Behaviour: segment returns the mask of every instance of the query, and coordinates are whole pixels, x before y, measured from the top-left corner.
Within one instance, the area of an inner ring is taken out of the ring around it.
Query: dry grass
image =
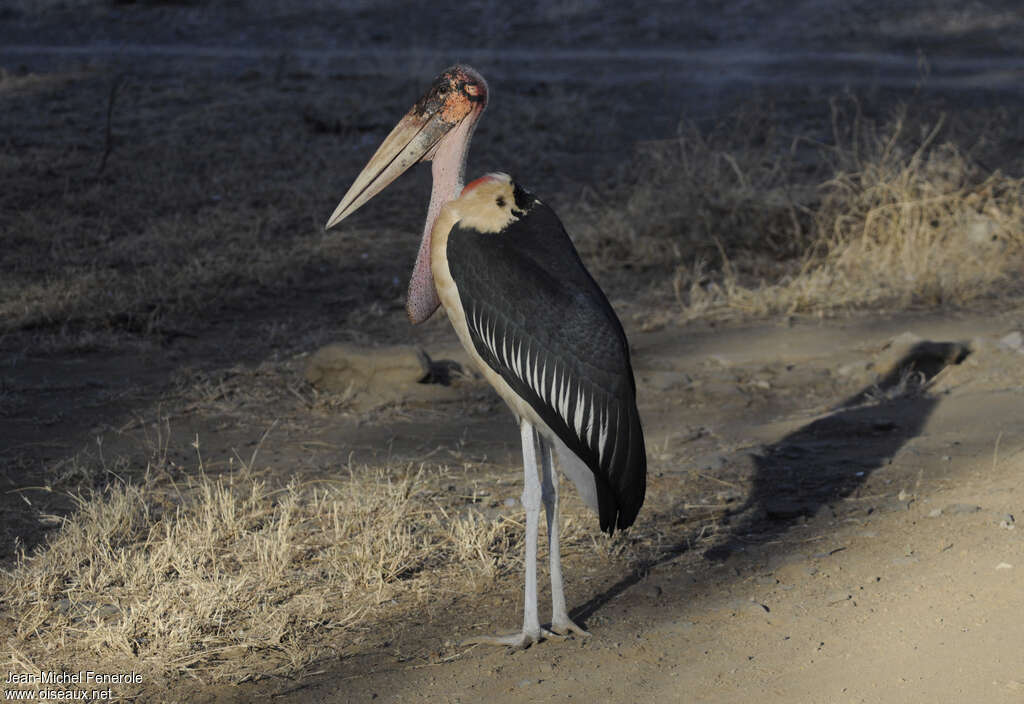
[[[982,169],[953,142],[941,141],[942,119],[924,134],[908,143],[905,116],[880,130],[855,124],[858,142],[836,146],[837,174],[821,186],[825,193],[815,221],[817,236],[826,244],[821,263],[807,271],[808,285],[792,288],[800,293],[790,306],[798,309],[819,302],[825,291],[835,291],[838,305],[961,303],[998,293],[1005,280],[1019,274],[1024,245],[1024,179]]]
[[[254,473],[255,457],[235,463],[235,471],[208,476],[196,439],[198,467],[188,472],[168,461],[167,428],[157,426],[151,464],[138,483],[118,481],[98,490],[73,495],[75,509],[62,519],[47,543],[0,573],[0,622],[10,625],[2,643],[11,672],[64,671],[139,672],[143,684],[114,687],[117,697],[164,697],[186,678],[232,683],[278,676],[299,677],[312,664],[380,650],[420,615],[490,591],[514,595],[497,620],[513,622],[519,612],[524,528],[521,507],[506,508],[488,492],[456,490],[457,477],[445,467],[348,468],[347,476],[335,481],[299,481],[275,488]],[[610,559],[635,566],[663,553],[664,520],[650,522],[609,540],[594,529],[594,518],[573,491],[566,491],[562,505],[562,561],[578,582]],[[678,496],[666,491],[652,498],[649,509],[663,517]],[[462,601],[469,608],[487,613],[480,601]],[[546,541],[541,540],[540,561],[546,563]],[[460,623],[444,637],[458,637]],[[121,475],[131,471],[116,461]]]
[[[686,317],[818,312],[867,307],[902,308],[967,302],[1021,291],[1021,265],[1024,260],[1024,179],[985,169],[953,140],[943,140],[945,115],[929,126],[912,121],[905,106],[883,125],[864,118],[857,107],[832,101],[832,140],[829,144],[800,137],[786,141],[771,124],[759,124],[745,113],[733,124],[708,132],[685,124],[676,139],[644,145],[627,177],[609,192],[585,200],[576,222],[581,245],[598,266],[656,269],[675,261],[674,290]]]
[[[246,471],[214,478],[202,474],[183,485],[148,478],[142,485],[116,484],[96,493],[77,497],[77,507],[46,547],[0,575],[0,604],[16,625],[6,641],[15,670],[58,669],[67,662],[111,672],[135,669],[151,684],[185,672],[218,681],[235,681],[294,672],[317,657],[358,653],[363,642],[381,640],[386,623],[399,620],[443,594],[473,594],[492,585],[496,576],[516,568],[523,531],[515,519],[486,520],[476,511],[459,510],[421,471],[408,468],[398,471],[351,471],[346,480],[272,488]]]
[[[627,263],[638,268],[664,269],[666,263],[708,259],[724,252],[754,251],[771,255],[774,260],[789,258],[807,248],[807,184],[797,178],[796,155],[787,153],[775,126],[758,117],[756,109],[739,113],[732,121],[705,131],[691,123],[682,122],[674,139],[639,144],[635,160],[611,189],[587,191],[573,216],[573,234],[595,267],[607,269]]]
[[[941,140],[943,117],[918,136],[910,135],[905,113],[880,129],[862,120],[853,124],[848,143],[840,142],[838,127],[836,144],[831,150],[835,174],[819,186],[822,197],[814,213],[813,232],[816,246],[805,256],[799,274],[754,291],[733,293],[736,302],[751,310],[798,312],[832,308],[883,306],[901,308],[919,305],[963,304],[1004,293],[1006,288],[1020,293],[1020,269],[1024,252],[1024,179],[982,169],[955,143]]]
[[[274,297],[334,267],[346,273],[366,266],[350,253],[354,243],[340,238],[325,240],[322,231],[325,161],[341,141],[318,133],[302,121],[314,100],[297,105],[289,92],[266,87],[267,78],[252,77],[252,84],[224,80],[184,84],[95,75],[71,75],[64,81],[16,83],[5,96],[4,121],[19,146],[0,159],[0,178],[7,186],[0,198],[0,227],[8,234],[0,283],[0,333],[29,333],[33,347],[50,351],[117,348],[132,339],[159,342],[197,334],[205,322]],[[113,86],[120,84],[112,112],[112,148],[103,169],[108,99]],[[341,308],[357,292],[342,291],[335,299]],[[345,105],[331,110],[341,114],[360,114]]]
[[[299,340],[332,319],[357,336],[400,303],[422,206],[425,174],[398,181],[380,206],[339,235],[323,236],[323,218],[363,160],[360,144],[386,128],[379,115],[401,115],[415,89],[395,92],[379,102],[367,101],[330,78],[290,70],[285,60],[275,74],[189,81],[80,73],[52,77],[8,76],[0,82],[5,107],[0,122],[15,146],[0,157],[0,227],[8,234],[0,279],[0,332],[25,347],[52,352],[111,349],[198,336],[207,325],[240,318],[259,326],[260,305],[271,308],[279,324],[283,301],[298,310],[278,336],[296,350],[309,347]],[[982,168],[938,118],[925,130],[907,108],[889,120],[874,123],[848,102],[833,101],[833,130],[827,140],[793,133],[756,105],[708,130],[684,123],[675,139],[641,144],[632,165],[610,184],[597,183],[561,210],[589,265],[601,271],[648,271],[653,282],[671,283],[686,316],[726,316],[957,303],[1002,293],[1019,268],[1024,213],[1020,179]],[[527,140],[537,157],[530,171],[542,175],[556,168],[560,155],[585,137],[547,129],[548,121],[572,125],[579,97],[550,88],[542,94],[517,97],[489,115],[480,132],[498,163],[520,164]],[[1016,136],[993,123],[982,125],[989,144],[1012,143]],[[577,188],[573,173],[563,174],[568,192]]]

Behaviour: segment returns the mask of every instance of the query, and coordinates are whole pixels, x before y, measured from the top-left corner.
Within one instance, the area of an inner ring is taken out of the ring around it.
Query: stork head
[[[487,103],[487,84],[481,75],[469,66],[455,65],[442,72],[434,81],[431,87],[413,106],[386,138],[357,177],[328,220],[325,229],[330,229],[364,204],[417,162],[445,160],[444,170],[453,170],[460,190],[466,149],[476,122]],[[445,198],[450,201],[460,195],[456,189]]]
[[[401,174],[420,161],[433,161],[433,188],[422,240],[410,282],[406,302],[407,313],[412,323],[419,323],[430,317],[440,304],[431,269],[430,242],[433,225],[442,207],[459,196],[462,186],[466,154],[475,124],[485,108],[487,99],[487,85],[482,76],[468,66],[456,65],[443,72],[390,133],[358,176],[327,222],[326,229],[331,228],[385,188]]]

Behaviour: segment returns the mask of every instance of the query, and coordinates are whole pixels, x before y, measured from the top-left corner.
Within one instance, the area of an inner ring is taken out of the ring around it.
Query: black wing
[[[473,343],[478,353],[595,474],[601,530],[610,532],[631,526],[644,500],[646,469],[645,444],[635,401],[635,385],[625,333],[606,297],[585,268],[555,212],[517,187],[516,204],[526,212],[499,233],[483,233],[455,225],[449,235],[446,254],[450,271],[457,286]]]

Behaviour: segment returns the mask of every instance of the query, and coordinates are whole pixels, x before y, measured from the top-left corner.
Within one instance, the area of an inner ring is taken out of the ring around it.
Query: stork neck
[[[419,251],[410,282],[406,303],[406,310],[411,321],[415,324],[423,321],[430,317],[440,304],[431,269],[431,232],[444,205],[458,198],[463,188],[466,156],[478,113],[461,123],[441,140],[432,158],[432,174],[433,180],[431,197]]]
[[[442,139],[432,159],[432,190],[424,236],[429,235],[442,207],[447,203],[458,198],[464,186],[465,168],[469,145],[479,113],[466,119]]]

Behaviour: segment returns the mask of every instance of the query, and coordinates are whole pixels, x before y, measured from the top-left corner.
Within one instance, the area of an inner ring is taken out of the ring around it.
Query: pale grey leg
[[[552,595],[552,610],[551,633],[559,635],[575,634],[585,636],[591,635],[578,626],[569,618],[566,605],[560,561],[559,535],[560,529],[559,494],[559,477],[553,466],[552,459],[552,448],[544,438],[537,434],[541,458],[541,494],[545,509],[547,521],[549,549],[549,567]]]
[[[521,423],[521,436],[524,465],[524,485],[522,500],[526,513],[525,583],[524,616],[522,633],[505,636],[484,636],[467,639],[464,643],[471,644],[475,643],[505,645],[517,648],[526,648],[540,640],[542,634],[539,622],[537,599],[537,547],[541,498],[541,486],[538,472],[533,425],[524,419]]]

